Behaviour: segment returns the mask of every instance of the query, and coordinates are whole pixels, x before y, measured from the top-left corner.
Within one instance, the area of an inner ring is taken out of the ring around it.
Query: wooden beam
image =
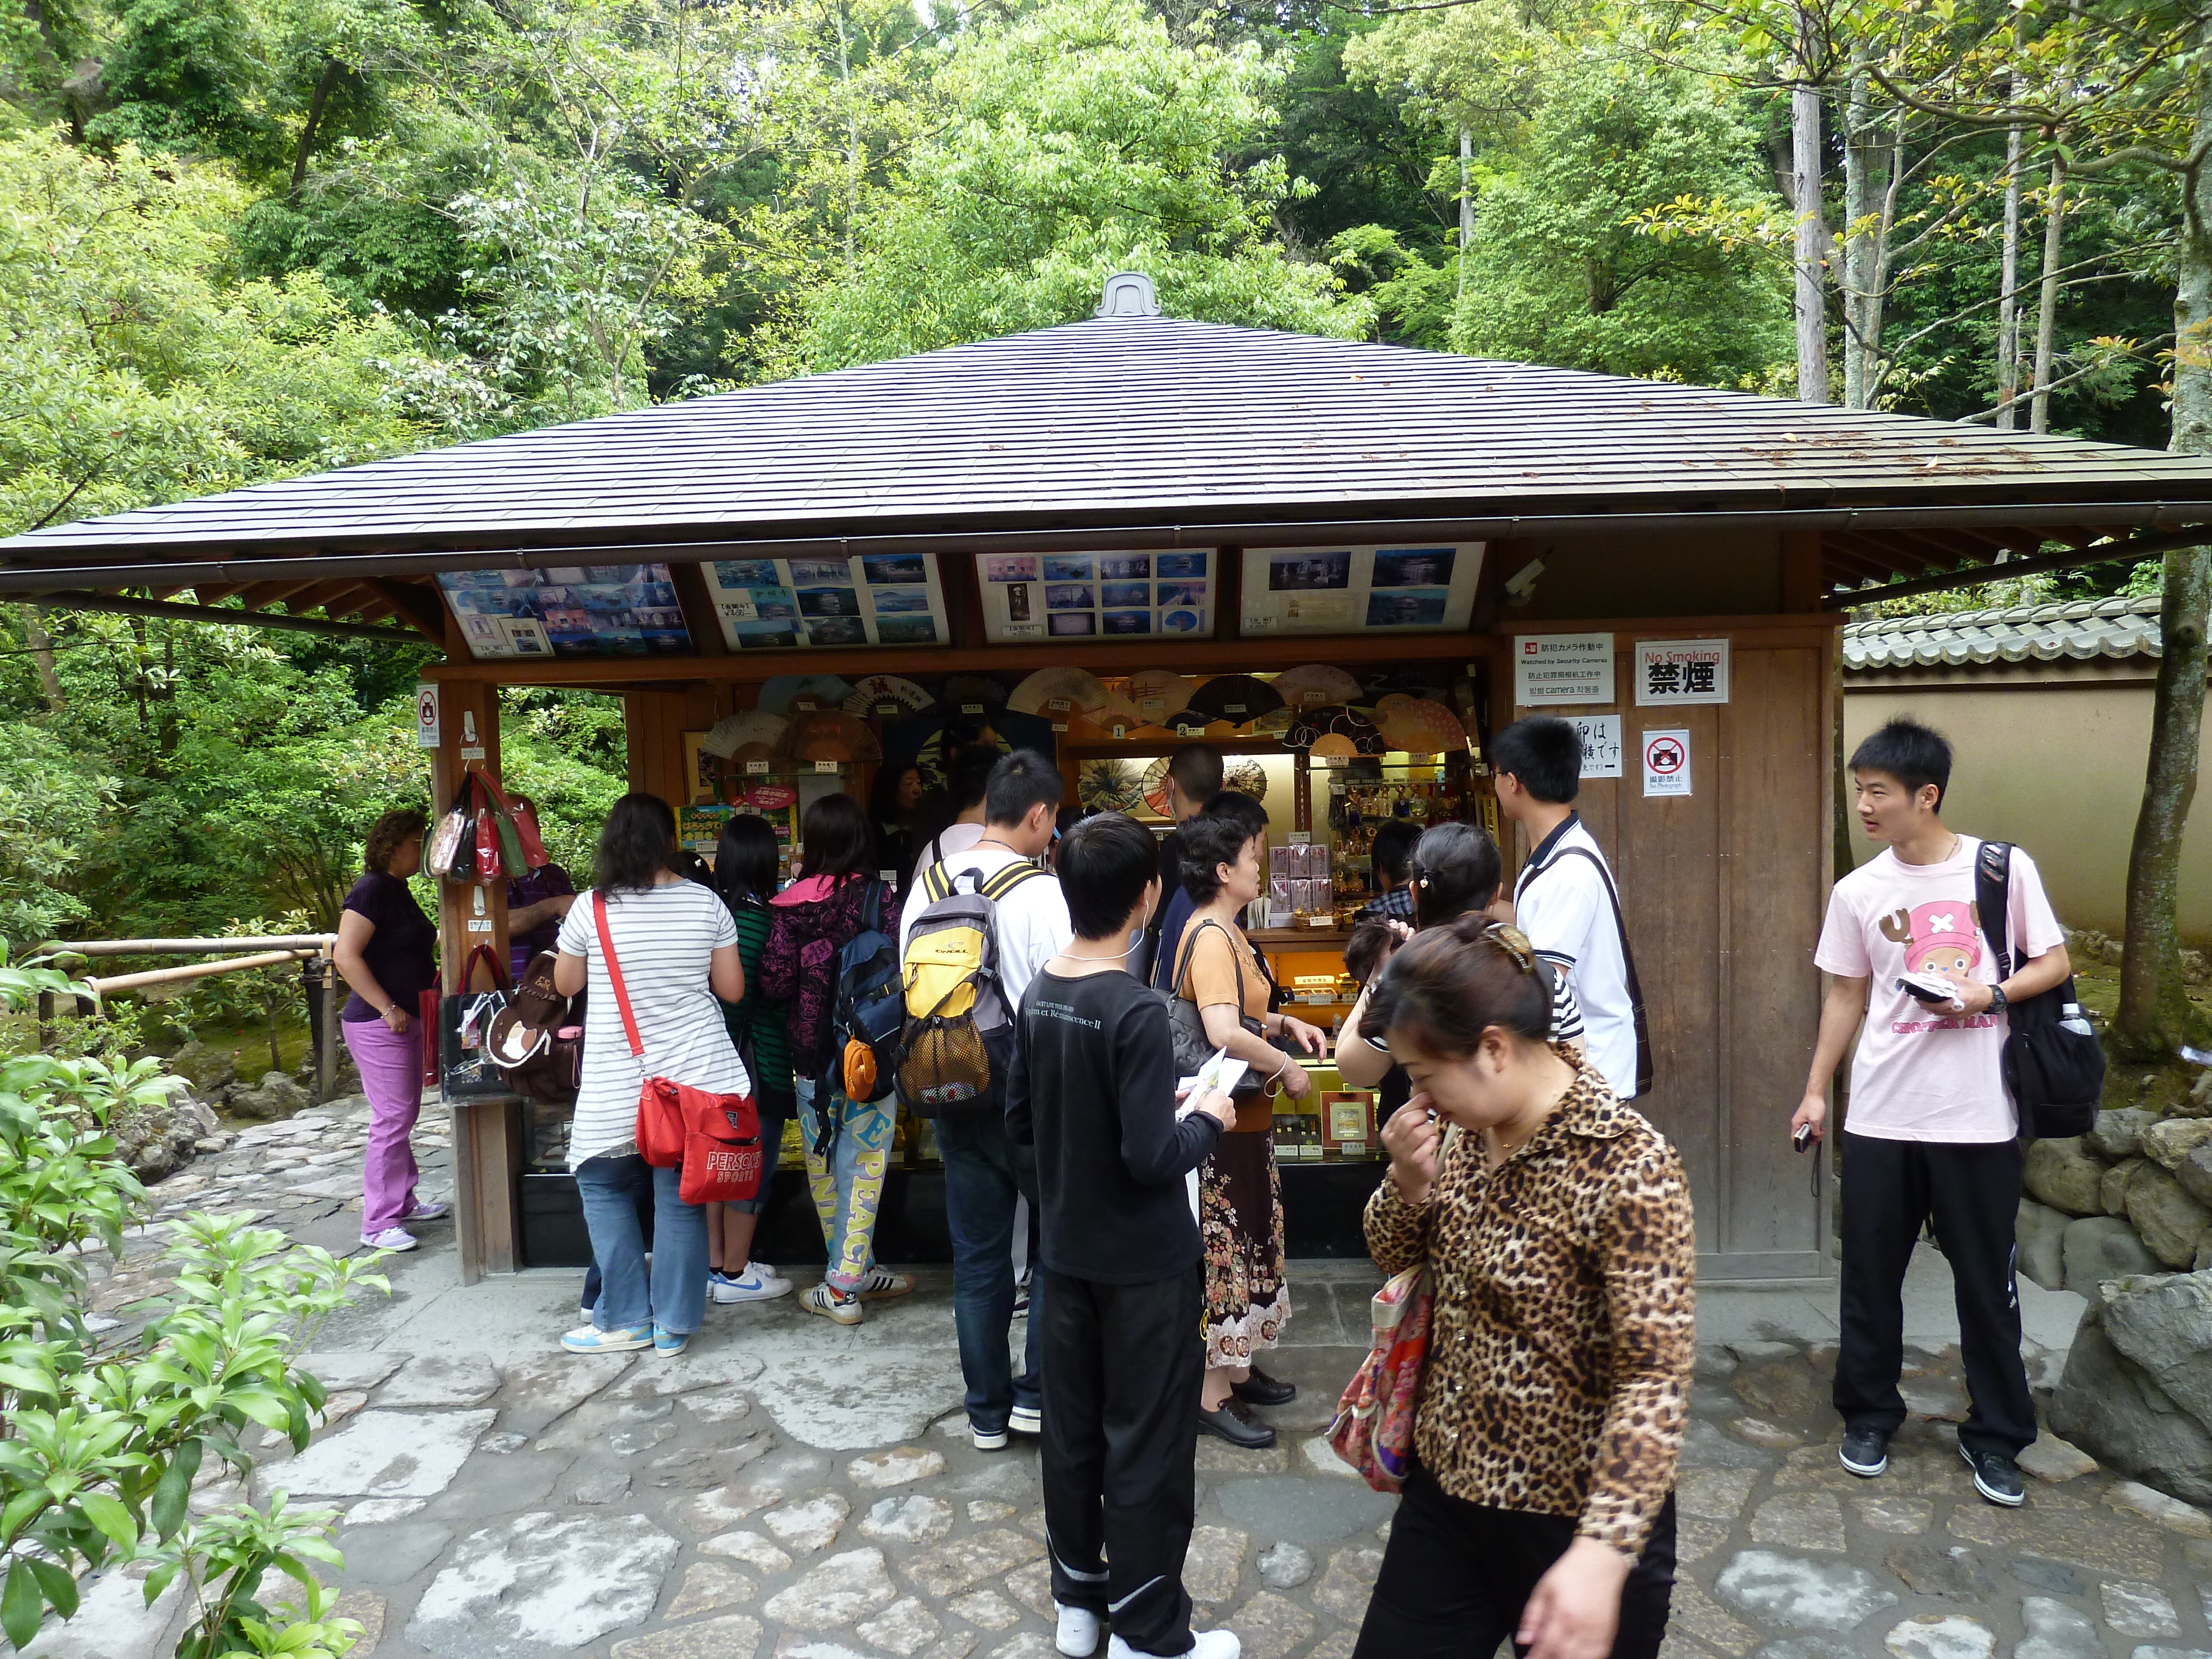
[[[369,579],[367,585],[386,600],[408,624],[441,647],[453,650],[447,623],[447,612],[435,584],[398,579],[377,577]]]
[[[1793,613],[1818,612],[1826,584],[1823,578],[1822,532],[1817,530],[1785,531],[1782,536],[1783,610]]]
[[[675,562],[668,567],[684,622],[698,653],[708,658],[728,655],[727,643],[700,563]]]

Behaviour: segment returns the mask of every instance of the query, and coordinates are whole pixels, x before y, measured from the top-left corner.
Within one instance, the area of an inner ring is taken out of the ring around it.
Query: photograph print
[[[740,589],[757,586],[772,586],[780,585],[773,561],[765,560],[715,561],[712,567],[718,583],[726,589]]]
[[[1043,577],[1047,581],[1061,580],[1091,580],[1093,575],[1093,562],[1089,556],[1046,556],[1043,559]]]
[[[810,619],[807,625],[810,642],[816,646],[857,646],[867,643],[865,626],[858,617],[839,615],[819,619]]]
[[[1147,555],[1103,556],[1098,559],[1098,576],[1103,580],[1147,579],[1151,574],[1151,556]]]
[[[937,641],[934,620],[927,615],[910,617],[879,617],[877,626],[878,642],[887,645],[930,644]]]
[[[1150,584],[1143,581],[1104,581],[1100,585],[1101,604],[1109,607],[1142,607],[1151,605]]]
[[[1372,592],[1370,596],[1365,625],[1373,628],[1442,627],[1449,598],[1449,589],[1431,588]]]
[[[803,588],[798,593],[799,610],[803,616],[810,617],[858,617],[860,611],[857,590],[848,587]]]
[[[1080,611],[1050,615],[1048,620],[1048,634],[1055,636],[1090,635],[1095,634],[1095,619],[1089,611]]]
[[[930,608],[930,596],[925,588],[893,588],[873,592],[874,611],[878,617],[893,613],[927,613]]]
[[[1371,588],[1398,588],[1447,586],[1451,580],[1456,550],[1452,548],[1379,549],[1375,554]]]
[[[1179,579],[1202,578],[1206,577],[1208,555],[1203,552],[1162,554],[1156,556],[1153,575],[1162,579]]]
[[[863,556],[860,560],[866,581],[872,585],[926,585],[927,581],[927,561],[922,554]]]
[[[792,586],[848,586],[851,581],[849,562],[843,559],[829,560],[792,560],[788,564]]]
[[[1297,592],[1346,589],[1349,586],[1352,554],[1346,550],[1322,552],[1273,555],[1268,561],[1268,590],[1273,592]]]
[[[1108,611],[1103,617],[1104,634],[1126,635],[1149,635],[1152,628],[1152,613],[1146,610]]]
[[[1047,611],[1060,611],[1091,608],[1095,603],[1092,587],[1087,584],[1047,585],[1045,591]]]
[[[1201,581],[1157,583],[1157,604],[1162,606],[1178,605],[1203,605],[1206,596],[1206,584]]]
[[[985,580],[993,582],[1034,581],[1039,580],[1038,560],[1033,556],[989,556],[984,560]]]

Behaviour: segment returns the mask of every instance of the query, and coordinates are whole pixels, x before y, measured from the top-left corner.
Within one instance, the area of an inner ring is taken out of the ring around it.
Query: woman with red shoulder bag
[[[561,926],[555,971],[556,988],[569,996],[588,987],[581,1076],[570,1137],[570,1156],[602,1284],[590,1323],[562,1336],[564,1349],[585,1353],[652,1348],[678,1354],[703,1321],[708,1285],[705,1206],[682,1201],[680,1166],[650,1170],[654,1197],[650,1269],[631,1189],[645,1175],[636,1139],[641,1092],[648,1077],[723,1095],[747,1095],[751,1086],[716,1000],[741,1001],[744,987],[736,931],[727,909],[712,890],[678,875],[675,815],[658,797],[635,792],[617,801],[603,828],[594,859],[596,890],[569,909]],[[635,1053],[625,1026],[625,1004],[640,1040]],[[621,975],[623,994],[618,996],[610,965]]]

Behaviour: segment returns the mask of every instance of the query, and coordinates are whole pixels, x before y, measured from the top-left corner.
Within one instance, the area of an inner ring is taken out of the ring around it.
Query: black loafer
[[[1249,1406],[1271,1407],[1285,1406],[1296,1399],[1297,1392],[1296,1385],[1268,1376],[1255,1365],[1251,1368],[1246,1380],[1232,1384],[1232,1395]]]
[[[1208,1432],[1242,1449],[1261,1449],[1276,1444],[1276,1431],[1271,1427],[1251,1420],[1237,1413],[1232,1405],[1226,1403],[1211,1413],[1201,1409],[1198,1418],[1200,1431]]]

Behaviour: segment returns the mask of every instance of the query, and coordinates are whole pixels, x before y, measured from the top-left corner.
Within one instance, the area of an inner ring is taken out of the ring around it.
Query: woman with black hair
[[[717,843],[714,882],[734,920],[746,984],[742,1001],[721,1004],[726,1023],[752,1079],[763,1154],[762,1185],[757,1198],[708,1206],[709,1292],[718,1304],[769,1300],[790,1292],[792,1282],[749,1255],[761,1212],[767,1206],[785,1125],[796,1112],[785,1005],[763,995],[758,979],[771,925],[769,906],[778,890],[780,849],[776,836],[764,817],[742,811],[726,821]]]
[[[927,781],[918,763],[886,765],[879,769],[871,793],[870,815],[876,837],[873,868],[904,872],[910,867],[915,854],[914,834],[917,814],[925,794]]]
[[[849,1326],[861,1322],[864,1301],[908,1294],[914,1279],[873,1266],[872,1234],[896,1121],[896,1101],[853,1102],[843,1097],[831,1029],[840,950],[867,925],[884,927],[896,937],[897,917],[889,908],[884,884],[868,876],[874,848],[872,828],[861,805],[844,794],[828,794],[808,805],[801,819],[802,860],[797,880],[769,902],[770,927],[757,980],[762,994],[789,1005],[788,1027],[796,1103],[810,1185],[830,1255],[823,1281],[799,1299],[799,1307]]]
[[[636,1108],[644,1079],[656,1076],[714,1093],[748,1094],[751,1086],[716,1001],[741,1001],[745,990],[734,923],[714,892],[678,874],[675,817],[664,801],[635,792],[617,800],[603,827],[595,856],[596,889],[571,907],[560,927],[554,984],[564,996],[588,988],[580,1085],[571,1127],[570,1153],[601,1284],[589,1323],[563,1335],[562,1347],[579,1354],[653,1347],[663,1355],[680,1354],[704,1319],[708,1268],[705,1210],[681,1200],[679,1169],[650,1170],[654,1196],[650,1269],[632,1191],[646,1176],[635,1139]],[[643,1052],[634,1055],[613,986],[618,969]]]
[[[1365,1234],[1376,1266],[1392,1275],[1425,1262],[1432,1284],[1431,1339],[1415,1403],[1412,1462],[1353,1659],[1476,1659],[1510,1637],[1532,1659],[1656,1659],[1665,1632],[1674,1570],[1674,1481],[1694,1361],[1695,1224],[1680,1157],[1649,1121],[1617,1099],[1601,1075],[1553,1041],[1553,972],[1517,931],[1474,914],[1419,932],[1376,981],[1372,1018],[1411,1075],[1416,1093],[1382,1133],[1390,1171],[1366,1206]]]

